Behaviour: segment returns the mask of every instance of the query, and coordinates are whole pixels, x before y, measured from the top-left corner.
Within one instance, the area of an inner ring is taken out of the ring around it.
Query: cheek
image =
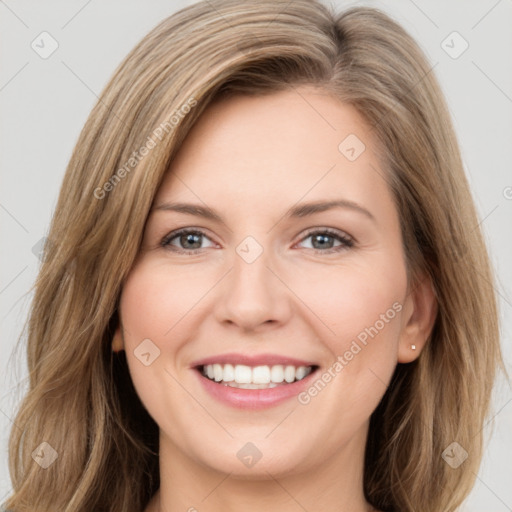
[[[332,349],[336,356],[336,360],[302,396],[302,402],[313,406],[308,413],[319,417],[321,422],[325,425],[342,420],[347,427],[349,435],[367,422],[384,395],[397,365],[397,356],[400,327],[400,303],[383,300],[382,304],[361,304],[366,308],[362,314],[353,308],[354,316],[347,324]],[[338,436],[342,438],[347,435],[347,431],[339,431]],[[379,318],[382,313],[387,317],[388,323]]]
[[[183,327],[181,321],[186,314],[186,305],[194,299],[194,294],[178,277],[171,278],[168,273],[160,272],[158,267],[142,262],[133,268],[123,287],[120,302],[120,312],[126,356],[133,382],[143,401],[151,399],[157,389],[163,388],[158,380],[166,379],[165,368],[174,373],[174,365],[168,368],[169,361],[174,361],[180,346],[174,342],[177,338],[176,331]]]
[[[296,272],[295,277],[291,277],[297,296],[301,298],[313,313],[316,322],[321,328],[322,337],[338,355],[347,345],[360,334],[363,342],[365,330],[375,326],[378,331],[394,333],[392,338],[396,338],[400,328],[399,310],[406,290],[406,272],[404,266],[379,264],[373,265],[351,265],[327,268],[310,268],[306,271]],[[399,304],[393,308],[394,303]]]
[[[187,316],[194,305],[198,303],[212,285],[207,279],[198,279],[190,269],[182,268],[174,272],[169,272],[169,268],[164,264],[143,263],[133,269],[123,288],[120,306],[125,333],[130,343],[136,343],[138,339],[150,338],[160,347],[168,346],[170,336],[180,330],[182,322]]]
[[[190,371],[181,365],[181,349],[194,334],[193,315],[186,315],[205,292],[190,285],[192,277],[186,273],[164,271],[164,265],[143,262],[132,269],[121,294],[120,311],[127,362],[133,383],[139,397],[147,410],[160,427],[164,427],[167,432],[178,432],[179,421],[171,421],[168,411],[181,411],[186,415],[197,415],[198,411],[193,408],[193,402],[178,382],[183,379],[183,372]],[[144,358],[143,353],[149,353],[149,357]]]
[[[297,289],[297,294],[307,298],[307,305],[314,313],[318,336],[329,351],[330,358],[323,373],[331,373],[323,378],[330,383],[325,386],[320,382],[310,397],[319,396],[318,400],[314,398],[318,406],[326,412],[325,405],[329,403],[336,408],[341,407],[356,425],[369,416],[382,396],[397,364],[398,348],[402,320],[401,311],[407,283],[405,266],[383,264],[360,267],[354,265],[325,271],[310,272],[308,278],[309,286],[303,281]]]

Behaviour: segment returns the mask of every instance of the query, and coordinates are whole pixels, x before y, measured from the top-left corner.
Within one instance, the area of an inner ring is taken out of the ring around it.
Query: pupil
[[[329,240],[331,238],[329,235],[325,235],[319,234],[320,235],[316,235],[313,240],[314,240],[313,245],[315,245],[315,242],[320,242],[320,248],[325,247],[329,245],[330,247]]]
[[[189,233],[190,234],[185,234],[181,236],[181,240],[182,244],[185,248],[200,248],[200,236],[202,235]],[[187,245],[190,242],[192,245],[195,244],[197,245],[193,247],[191,247]]]

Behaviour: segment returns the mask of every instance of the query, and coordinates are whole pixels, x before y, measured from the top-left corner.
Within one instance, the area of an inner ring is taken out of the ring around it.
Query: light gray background
[[[141,0],[117,1],[84,0],[36,1],[0,0],[0,106],[1,181],[0,196],[1,250],[0,283],[1,358],[0,367],[0,500],[11,490],[7,462],[7,440],[16,406],[26,388],[25,352],[12,353],[22,328],[31,298],[30,290],[37,273],[39,262],[32,248],[46,234],[66,165],[83,124],[112,72],[131,48],[162,19],[190,2],[176,0],[145,2]],[[509,372],[512,367],[511,333],[512,329],[512,245],[511,241],[512,199],[512,0],[433,1],[411,0],[348,2],[332,0],[339,8],[362,4],[378,7],[392,15],[413,35],[427,54],[446,94],[461,146],[466,170],[469,177],[498,278],[496,287],[500,300],[504,352]],[[467,512],[512,512],[512,389],[502,377],[497,384],[493,408],[494,428],[485,427],[490,439],[476,485],[463,510]],[[42,31],[48,31],[60,46],[49,58],[43,60],[30,46]],[[448,36],[456,30],[470,46],[459,58],[452,58],[445,49],[457,54],[464,42],[457,36]]]

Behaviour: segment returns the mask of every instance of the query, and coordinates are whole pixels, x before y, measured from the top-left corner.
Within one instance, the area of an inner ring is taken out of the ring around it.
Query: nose
[[[291,315],[292,307],[292,299],[290,290],[279,276],[279,272],[275,269],[268,251],[264,250],[258,258],[251,262],[241,257],[238,253],[234,255],[233,267],[223,281],[223,286],[219,291],[216,312],[217,320],[226,325],[236,326],[245,332],[265,330],[272,326],[276,327],[287,322]]]

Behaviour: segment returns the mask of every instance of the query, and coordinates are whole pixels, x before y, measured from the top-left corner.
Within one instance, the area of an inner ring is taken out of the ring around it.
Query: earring
[[[412,350],[416,350],[416,345],[414,344],[412,344],[411,347]]]

